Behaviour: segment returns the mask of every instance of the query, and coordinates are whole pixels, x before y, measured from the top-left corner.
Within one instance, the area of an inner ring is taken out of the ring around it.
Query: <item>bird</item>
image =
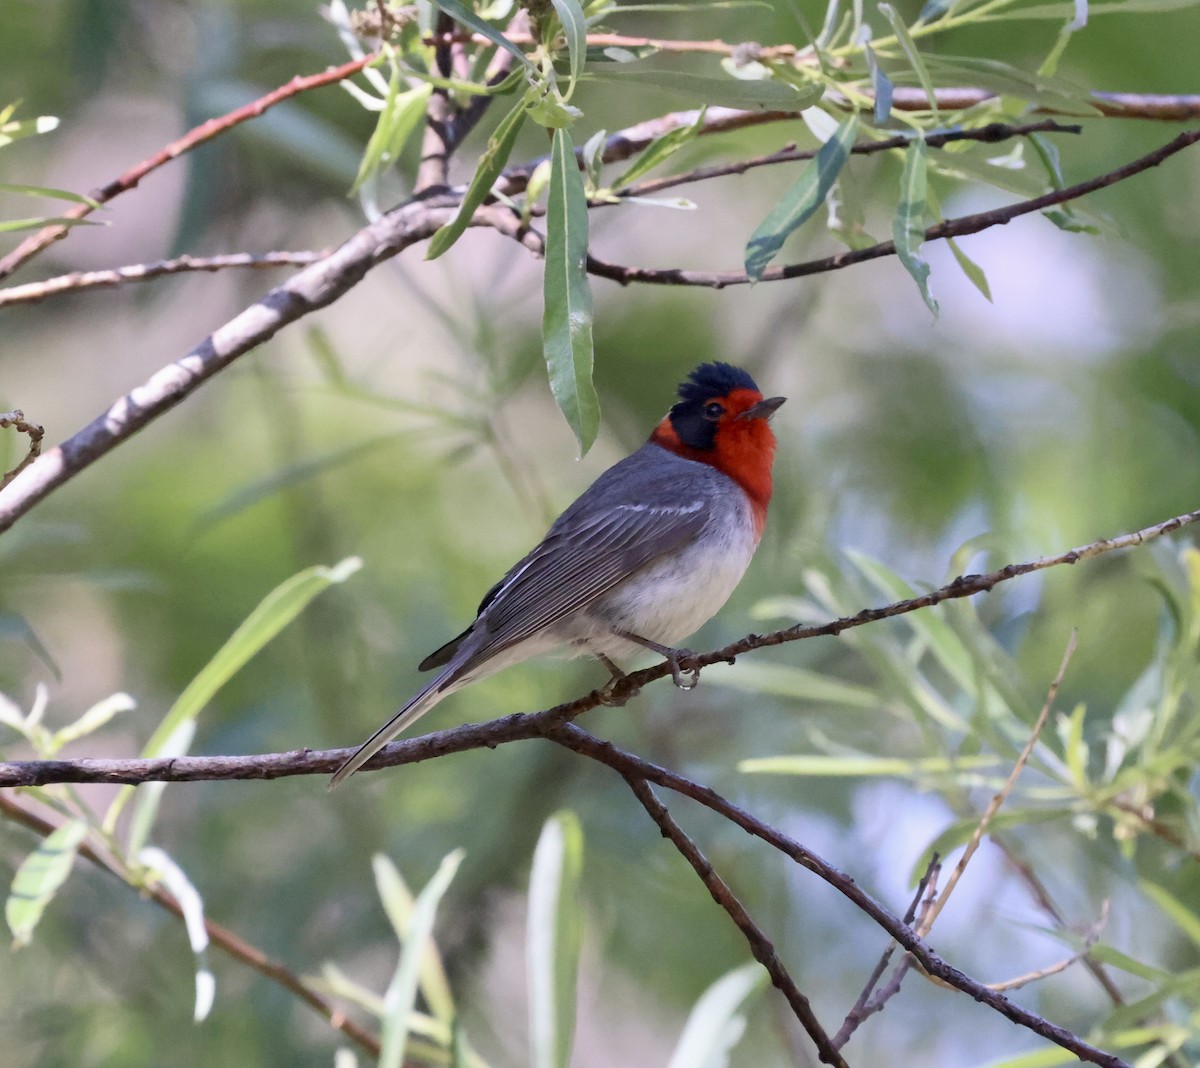
[[[742,578],[761,539],[773,488],[772,469],[777,442],[769,421],[786,397],[764,397],[749,372],[722,361],[700,364],[677,389],[677,399],[643,446],[608,469],[553,523],[542,541],[485,594],[472,625],[419,663],[420,671],[442,669],[342,764],[329,783],[331,789],[363,766],[388,742],[450,694],[471,683],[531,657],[554,652],[592,656],[612,673],[608,689],[625,677],[615,661],[649,650],[667,658],[676,685],[689,690],[698,680],[698,669],[689,670],[690,684],[681,666],[696,655],[673,645],[696,631],[719,611]]]

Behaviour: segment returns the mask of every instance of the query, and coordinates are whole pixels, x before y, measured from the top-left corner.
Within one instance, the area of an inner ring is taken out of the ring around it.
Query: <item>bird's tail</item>
[[[461,665],[455,665],[440,673],[415,695],[357,749],[354,753],[334,774],[328,788],[333,789],[364,765],[397,735],[427,712],[466,681],[462,676]]]

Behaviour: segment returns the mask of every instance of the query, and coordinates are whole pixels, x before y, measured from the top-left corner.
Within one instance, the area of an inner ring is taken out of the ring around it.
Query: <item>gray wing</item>
[[[700,534],[709,517],[712,492],[724,489],[725,477],[710,467],[680,458],[654,445],[647,445],[609,470],[555,522],[542,542],[513,568],[487,593],[471,628],[421,662],[422,670],[442,665],[465,651],[461,670],[466,671],[590,603],[662,555],[683,546]]]

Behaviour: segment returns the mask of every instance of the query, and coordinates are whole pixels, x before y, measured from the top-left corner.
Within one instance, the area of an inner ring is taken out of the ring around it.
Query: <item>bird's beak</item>
[[[780,406],[788,399],[784,397],[773,397],[761,400],[740,414],[739,418],[746,419],[760,418],[769,420]]]

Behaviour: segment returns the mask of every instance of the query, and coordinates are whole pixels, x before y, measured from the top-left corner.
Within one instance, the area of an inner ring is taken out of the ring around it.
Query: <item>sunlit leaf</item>
[[[666,1068],[709,1068],[727,1064],[729,1052],[742,1036],[747,1022],[741,1010],[749,998],[763,991],[769,980],[769,975],[762,965],[754,961],[726,973],[703,993],[690,1012],[684,1030]]]
[[[599,402],[593,382],[592,304],[586,269],[588,226],[586,194],[569,133],[561,128],[553,133],[550,189],[547,207],[543,327],[544,351],[552,394],[578,440],[581,455],[589,451],[599,429]]]
[[[437,909],[463,858],[463,851],[457,850],[446,856],[433,877],[419,895],[414,906],[408,936],[384,999],[385,1013],[381,1038],[381,1051],[378,1063],[379,1068],[402,1068],[418,987],[421,964],[431,937]]]
[[[753,280],[760,280],[766,268],[778,253],[787,237],[819,209],[848,159],[857,131],[857,116],[853,115],[839,126],[835,135],[823,144],[816,157],[807,163],[799,179],[775,206],[751,236],[746,247],[745,270]]]
[[[0,183],[0,191],[51,199],[66,200],[86,205],[97,209],[101,207],[101,203],[90,197],[67,190],[42,186],[5,183]]]
[[[367,180],[397,160],[410,137],[418,130],[425,118],[428,101],[432,93],[432,86],[426,83],[403,92],[399,91],[401,83],[399,65],[394,68],[387,99],[364,153],[351,192],[358,192]]]
[[[1000,759],[992,755],[960,758],[932,757],[908,759],[867,755],[828,756],[817,754],[803,754],[790,756],[785,755],[741,760],[738,765],[738,771],[754,774],[779,774],[803,776],[846,777],[890,777],[913,778],[987,769],[998,770],[1001,766]]]
[[[581,932],[579,892],[582,866],[583,838],[578,819],[572,812],[562,811],[551,817],[545,824],[536,847],[530,879],[527,945],[529,993],[531,1061],[533,1068],[568,1068],[573,1041]]]
[[[6,919],[16,946],[27,945],[45,909],[69,875],[79,848],[88,831],[87,824],[79,820],[72,820],[58,828],[43,840],[35,851],[22,862],[15,873],[5,908]]]
[[[987,300],[991,303],[992,299],[990,287],[983,269],[966,255],[954,239],[948,237],[947,242],[956,261],[964,274]]]
[[[49,752],[52,753],[69,743],[92,733],[104,726],[116,715],[136,708],[136,701],[126,693],[117,693],[97,703],[86,711],[73,723],[55,732],[52,738]]]
[[[204,915],[203,900],[188,876],[170,856],[156,846],[140,850],[138,860],[157,875],[174,897],[181,909],[196,965],[194,1021],[199,1023],[209,1015],[215,995],[215,978],[207,962],[208,935]]]

